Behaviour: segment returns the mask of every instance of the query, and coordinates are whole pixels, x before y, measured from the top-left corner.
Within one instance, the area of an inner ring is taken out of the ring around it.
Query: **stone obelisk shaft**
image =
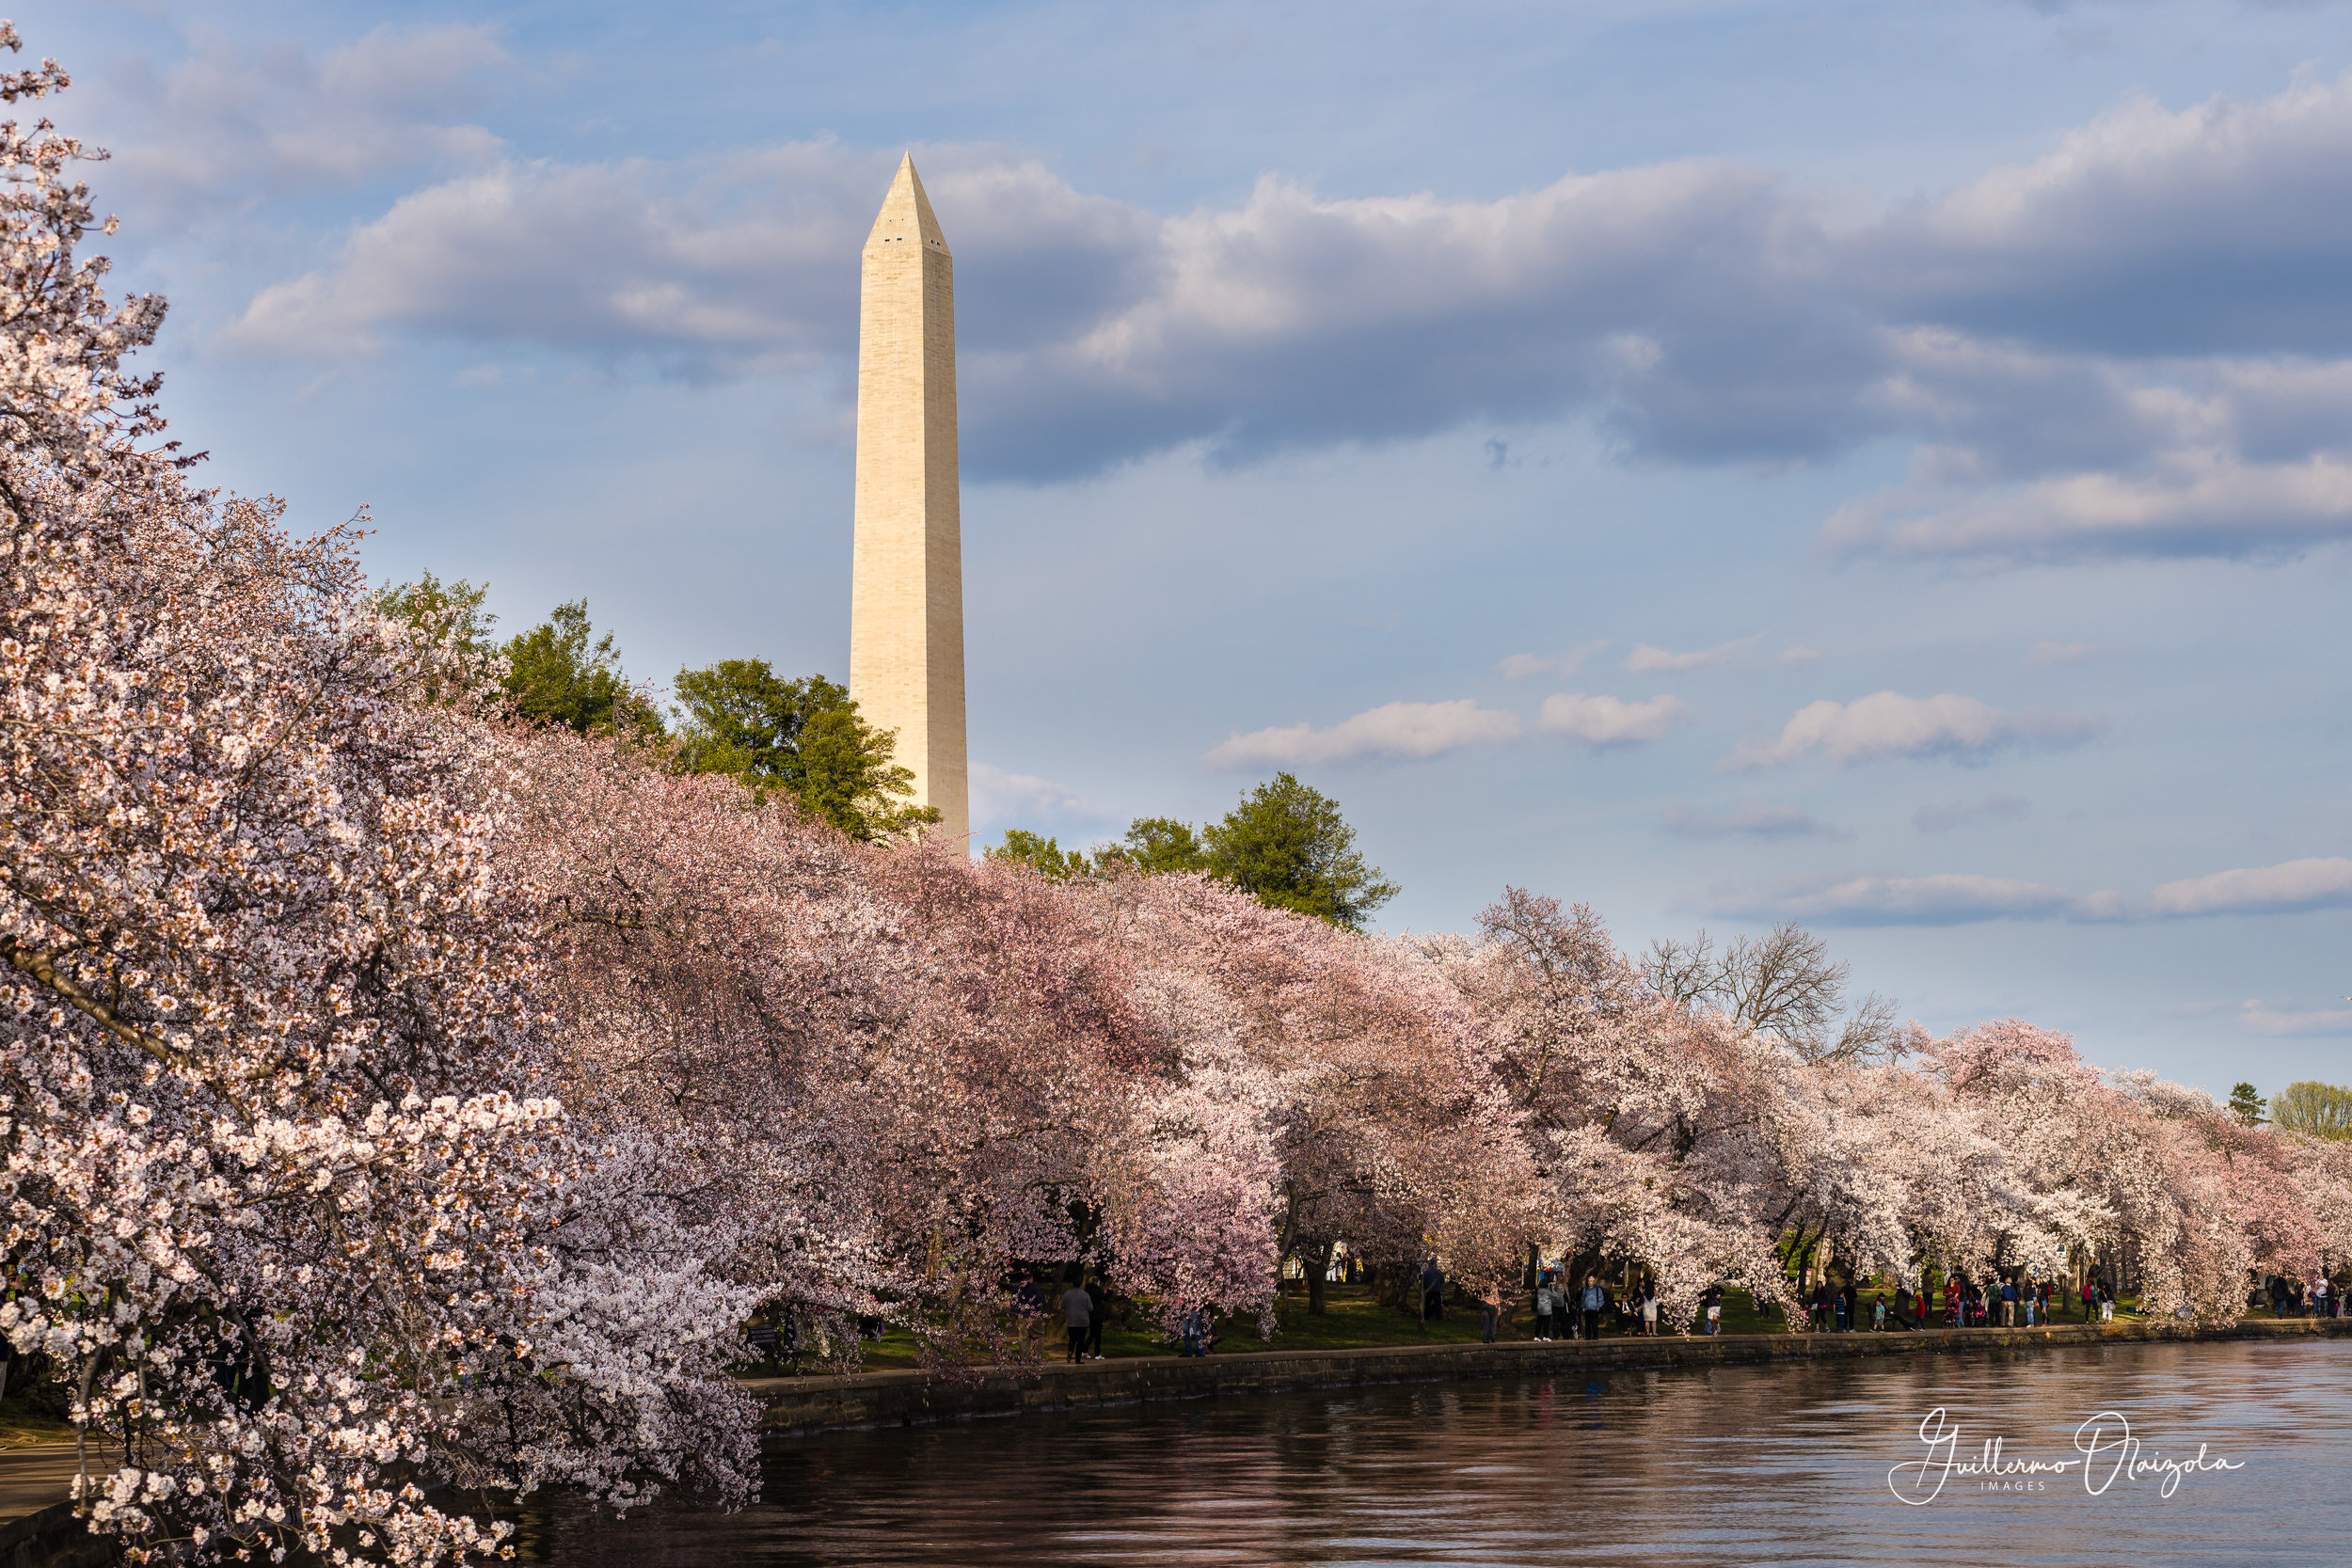
[[[941,811],[937,832],[961,847],[969,833],[961,564],[958,443],[951,256],[910,158],[903,159],[863,252],[857,418],[850,692],[868,724],[897,733],[896,761],[914,773],[915,800]]]

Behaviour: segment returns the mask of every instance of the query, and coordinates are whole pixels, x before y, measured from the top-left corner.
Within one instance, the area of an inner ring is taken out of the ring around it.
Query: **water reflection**
[[[1140,1563],[1216,1564],[1897,1562],[1950,1561],[2344,1562],[2352,1554],[2352,1342],[2140,1346],[1909,1358],[1901,1362],[1710,1369],[1241,1398],[846,1434],[793,1442],[769,1459],[766,1503],[729,1517],[671,1504],[618,1524],[560,1503],[532,1522],[526,1555],[560,1565]],[[2077,1459],[2072,1434],[2095,1411],[2119,1411],[2147,1449],[2185,1460],[2202,1443],[2246,1468],[2187,1477],[2169,1500],[2153,1478],[2087,1497],[2077,1471],[2045,1479],[2045,1491],[1990,1491],[1956,1477],[1925,1507],[1905,1506],[1888,1489],[1889,1468],[1920,1458],[1919,1419],[1940,1405],[1962,1429],[1967,1457],[1997,1435],[2010,1458]]]

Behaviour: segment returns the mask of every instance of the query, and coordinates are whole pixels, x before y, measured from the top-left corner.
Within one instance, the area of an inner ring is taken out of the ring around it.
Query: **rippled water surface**
[[[2352,1341],[2129,1346],[1429,1385],[1154,1404],[799,1439],[768,1460],[765,1502],[730,1517],[671,1504],[618,1524],[562,1506],[529,1528],[527,1554],[561,1565],[874,1564],[1905,1563],[1914,1564],[2352,1562]],[[1952,1473],[1931,1502],[1907,1506],[1889,1490],[1889,1468],[1921,1458],[1920,1420],[1938,1406],[1959,1429],[1965,1459],[1997,1436],[2006,1459],[2076,1460],[2076,1428],[2103,1410],[2122,1418],[2146,1456],[2189,1460],[2201,1445],[2243,1467],[2183,1476],[2168,1499],[2157,1479],[2119,1479],[2094,1497],[2077,1468],[2041,1478],[2042,1490],[1986,1490],[1978,1479]]]

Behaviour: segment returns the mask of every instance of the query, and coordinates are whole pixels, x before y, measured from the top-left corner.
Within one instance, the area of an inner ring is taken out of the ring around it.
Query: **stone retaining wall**
[[[0,1568],[106,1568],[122,1560],[112,1539],[90,1534],[86,1523],[74,1515],[71,1502],[62,1501],[0,1524]]]
[[[1581,1341],[1393,1347],[1309,1353],[1248,1352],[1192,1359],[1160,1356],[985,1372],[966,1382],[910,1371],[758,1380],[748,1385],[766,1403],[762,1435],[780,1440],[833,1430],[912,1424],[1042,1411],[1321,1387],[1694,1366],[2180,1340],[2283,1338],[2352,1334],[2352,1321],[2250,1320],[2224,1327],[2153,1322],[2094,1323],[2027,1329],[1946,1329],[1913,1332],[1638,1338]]]

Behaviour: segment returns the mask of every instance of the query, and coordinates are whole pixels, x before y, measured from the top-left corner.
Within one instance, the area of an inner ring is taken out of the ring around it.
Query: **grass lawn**
[[[72,1441],[76,1430],[69,1423],[31,1410],[19,1399],[0,1399],[0,1449]]]
[[[1276,1338],[1262,1340],[1254,1315],[1218,1319],[1216,1354],[1480,1342],[1483,1328],[1477,1306],[1449,1305],[1444,1319],[1423,1323],[1413,1314],[1384,1307],[1365,1286],[1329,1286],[1323,1316],[1311,1314],[1304,1293],[1285,1293],[1278,1302]],[[1178,1344],[1153,1328],[1138,1313],[1133,1329],[1106,1328],[1102,1348],[1106,1359],[1175,1354]],[[864,1346],[863,1367],[874,1370],[912,1369],[921,1364],[915,1341],[905,1330],[894,1327]],[[1723,1330],[1726,1334],[1781,1332],[1786,1326],[1777,1313],[1758,1314],[1745,1291],[1725,1291]],[[1525,1341],[1533,1338],[1533,1309],[1523,1299],[1499,1334],[1502,1340]],[[1038,1345],[1045,1359],[1059,1359],[1063,1344],[1061,1333],[1050,1323],[1041,1325]],[[745,1370],[751,1375],[775,1375],[783,1370],[772,1365]],[[1607,1338],[1619,1337],[1613,1325],[1605,1331]]]
[[[1304,1293],[1285,1293],[1278,1302],[1276,1338],[1262,1340],[1255,1316],[1218,1319],[1216,1354],[1479,1342],[1482,1323],[1476,1305],[1449,1305],[1445,1318],[1423,1324],[1414,1314],[1386,1308],[1366,1287],[1335,1285],[1328,1288],[1325,1316],[1310,1314]],[[1758,1310],[1746,1291],[1725,1290],[1721,1331],[1727,1335],[1785,1333],[1790,1326],[1777,1310]],[[1178,1344],[1153,1328],[1138,1313],[1134,1329],[1107,1328],[1102,1349],[1106,1359],[1175,1354]],[[863,1347],[862,1368],[874,1370],[914,1369],[922,1364],[916,1343],[905,1330],[895,1327]],[[1521,1342],[1533,1338],[1533,1307],[1522,1298],[1498,1338]],[[1043,1359],[1059,1360],[1064,1343],[1057,1318],[1039,1325],[1037,1344]],[[1866,1317],[1872,1294],[1883,1291],[1892,1305],[1895,1293],[1892,1281],[1875,1281],[1861,1291]],[[748,1376],[773,1376],[790,1370],[771,1364],[741,1370]],[[2118,1303],[2118,1320],[2136,1316],[2137,1300]],[[1613,1321],[1604,1327],[1604,1338],[1621,1337]],[[2060,1323],[2080,1319],[2061,1315]]]

